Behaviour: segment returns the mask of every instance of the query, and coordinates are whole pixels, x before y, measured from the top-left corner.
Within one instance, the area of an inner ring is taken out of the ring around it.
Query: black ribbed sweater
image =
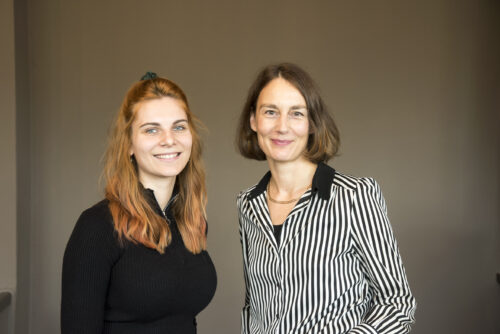
[[[139,244],[128,242],[122,247],[118,242],[108,207],[108,202],[104,200],[83,212],[77,222],[64,253],[62,281],[61,324],[62,334],[91,333],[121,334],[138,333],[143,334],[196,333],[196,325],[195,316],[208,305],[215,292],[216,284],[216,275],[214,266],[206,250],[196,255],[189,252],[184,245],[173,216],[167,206],[166,213],[172,233],[172,241],[163,254]],[[151,190],[146,190],[152,206],[161,212]]]

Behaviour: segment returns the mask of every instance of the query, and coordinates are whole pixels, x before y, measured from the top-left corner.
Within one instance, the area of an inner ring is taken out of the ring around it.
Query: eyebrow
[[[296,105],[294,106],[293,106],[289,109],[293,110],[302,109],[307,109],[307,107],[303,105]]]
[[[263,104],[259,106],[259,109],[264,108],[271,108],[278,109],[278,107],[274,104]]]
[[[263,104],[259,106],[259,110],[260,109],[264,107],[267,108],[280,109],[274,104]],[[290,107],[290,110],[307,109],[306,106],[302,105],[295,105]]]
[[[141,125],[140,125],[139,129],[140,128],[148,126],[160,126],[160,124],[155,122],[149,122],[145,123]]]
[[[161,126],[161,124],[157,122],[148,122],[139,126],[139,128],[142,128],[148,126]],[[189,122],[185,119],[180,119],[173,122],[173,125],[184,122]]]

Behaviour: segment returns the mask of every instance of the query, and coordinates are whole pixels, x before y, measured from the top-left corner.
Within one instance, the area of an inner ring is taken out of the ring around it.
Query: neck
[[[270,182],[270,184],[273,188],[276,199],[284,198],[286,199],[294,196],[299,191],[301,191],[308,187],[312,182],[313,177],[316,170],[317,165],[305,159],[302,159],[297,161],[284,163],[269,161],[269,165],[272,176]]]
[[[169,178],[160,180],[141,180],[141,182],[145,188],[148,188],[154,191],[155,198],[159,205],[162,210],[165,208],[172,195],[175,184],[176,177]]]

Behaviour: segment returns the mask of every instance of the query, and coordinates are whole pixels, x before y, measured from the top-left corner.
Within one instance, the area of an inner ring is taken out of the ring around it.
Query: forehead
[[[306,102],[300,91],[292,84],[288,81],[282,78],[275,78],[268,83],[261,91],[258,98],[257,103],[258,105],[263,104],[281,104],[302,105],[306,106]]]
[[[136,105],[136,119],[135,117],[136,122],[149,122],[153,121],[157,122],[166,121],[175,121],[179,119],[187,119],[187,115],[185,110],[184,105],[180,100],[170,97],[163,97],[161,98],[143,101]]]

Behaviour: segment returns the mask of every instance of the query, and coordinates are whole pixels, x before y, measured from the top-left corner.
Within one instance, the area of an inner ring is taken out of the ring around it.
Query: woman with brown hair
[[[197,130],[198,119],[191,113],[184,92],[173,82],[148,72],[140,81],[132,86],[126,95],[114,125],[105,158],[104,177],[106,182],[105,199],[83,212],[77,222],[66,248],[63,261],[61,319],[62,334],[71,333],[196,333],[196,316],[212,299],[216,286],[215,268],[206,250],[206,223],[205,212],[206,200],[205,175],[201,157],[202,146]]]
[[[325,163],[337,153],[339,142],[339,133],[310,76],[298,66],[286,63],[264,67],[250,89],[240,119],[236,144],[245,158],[267,161],[270,171],[254,186],[240,193],[238,197],[238,205],[246,291],[245,304],[242,313],[242,334],[290,333],[375,334],[408,333],[413,322],[416,303],[410,291],[396,241],[387,217],[386,205],[378,184],[372,178],[359,178],[339,173]]]

